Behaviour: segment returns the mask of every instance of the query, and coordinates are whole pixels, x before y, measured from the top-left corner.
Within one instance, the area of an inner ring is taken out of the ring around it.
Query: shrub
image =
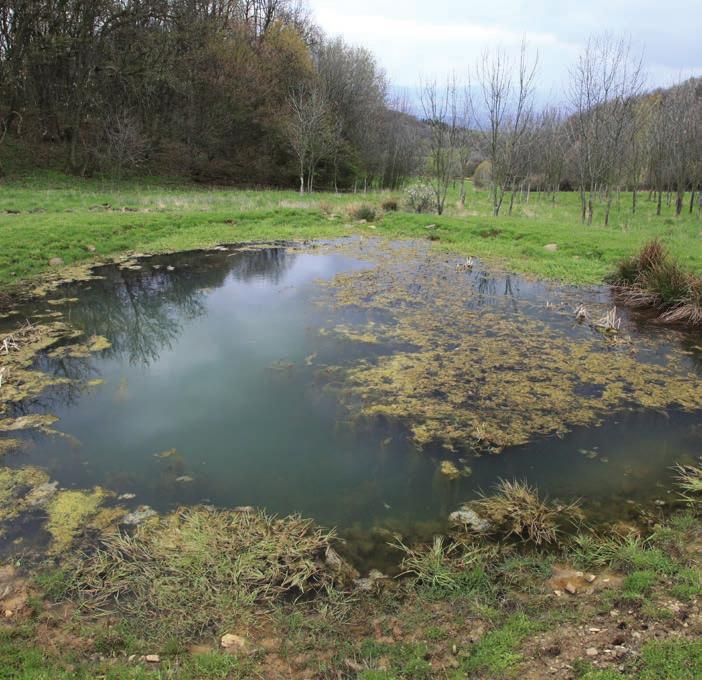
[[[475,187],[479,189],[489,186],[492,180],[492,166],[490,160],[483,160],[476,168],[473,175],[473,183]]]
[[[382,202],[381,206],[384,212],[394,212],[398,210],[398,202],[394,199],[387,199]]]
[[[434,210],[435,196],[433,188],[429,185],[425,183],[419,183],[409,187],[406,191],[408,208],[413,212],[418,213],[428,213]]]
[[[350,216],[358,220],[374,221],[376,215],[376,211],[374,207],[367,204],[356,205],[350,206],[349,211]]]

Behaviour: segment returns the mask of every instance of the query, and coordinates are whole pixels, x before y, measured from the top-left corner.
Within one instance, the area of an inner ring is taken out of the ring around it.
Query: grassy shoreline
[[[465,209],[458,205],[454,191],[450,193],[446,215],[419,215],[402,211],[403,192],[336,195],[323,193],[301,196],[293,191],[269,190],[212,189],[149,180],[113,182],[70,178],[60,175],[45,175],[27,179],[5,180],[0,186],[0,284],[10,288],[52,270],[50,259],[59,258],[67,265],[108,257],[129,251],[156,252],[192,249],[226,243],[266,240],[336,238],[353,234],[379,235],[391,238],[427,238],[427,226],[435,223],[436,247],[461,255],[482,257],[491,263],[523,274],[575,284],[600,284],[622,259],[630,257],[647,241],[659,237],[685,269],[702,269],[701,222],[697,212],[674,218],[672,206],[657,218],[654,204],[643,199],[635,216],[630,213],[629,197],[624,193],[613,209],[610,226],[580,224],[578,195],[562,192],[553,203],[545,197],[532,197],[528,203],[517,203],[512,216],[491,217],[488,192],[470,191]],[[352,218],[353,207],[365,203],[375,208],[377,218],[371,223]],[[401,211],[384,213],[379,206],[390,197],[399,202]],[[558,249],[553,253],[543,247],[554,242]]]
[[[575,508],[548,506],[514,492],[508,507],[500,500],[474,505],[495,517],[493,534],[478,538],[459,528],[427,545],[397,546],[403,578],[356,574],[329,548],[335,544],[319,528],[298,518],[272,519],[257,511],[239,514],[198,507],[154,519],[154,527],[103,536],[124,510],[102,505],[104,490],[55,490],[45,477],[0,477],[0,500],[13,512],[37,512],[38,497],[55,545],[61,547],[42,564],[21,559],[0,566],[0,679],[106,678],[110,679],[291,678],[376,680],[543,677],[583,680],[626,678],[692,680],[702,675],[702,538],[699,501],[701,472],[689,465],[685,496],[652,513],[641,511],[639,526],[621,524],[600,535],[585,526],[567,534],[556,527]],[[0,281],[5,291],[27,288],[48,275],[70,274],[70,267],[133,252],[185,250],[232,242],[334,238],[350,235],[424,239],[431,233],[436,248],[462,256],[475,256],[522,274],[577,284],[596,284],[653,238],[659,238],[688,271],[702,267],[701,223],[696,215],[656,217],[648,203],[632,218],[624,196],[608,227],[580,225],[576,195],[560,194],[555,206],[542,197],[516,206],[514,216],[490,217],[487,195],[471,192],[465,211],[452,196],[447,216],[381,211],[381,203],[402,194],[300,196],[291,191],[211,189],[170,184],[104,183],[55,175],[0,184]],[[376,212],[374,220],[354,219],[355,208],[365,203]],[[50,258],[61,258],[63,265],[50,266]]]

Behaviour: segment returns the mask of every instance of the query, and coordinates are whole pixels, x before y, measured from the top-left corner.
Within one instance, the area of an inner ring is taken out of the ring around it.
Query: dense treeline
[[[417,121],[389,106],[386,78],[368,51],[325,38],[303,6],[294,0],[12,0],[0,6],[0,138],[20,140],[30,147],[60,148],[65,168],[76,174],[133,172],[180,173],[205,181],[277,184],[292,184],[301,173],[305,187],[321,185],[345,188],[361,185],[397,186],[416,168]]]

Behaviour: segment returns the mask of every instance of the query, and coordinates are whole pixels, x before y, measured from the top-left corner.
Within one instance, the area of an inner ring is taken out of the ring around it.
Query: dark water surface
[[[295,252],[281,247],[242,252],[214,251],[143,259],[139,270],[107,266],[98,272],[106,278],[62,288],[60,297],[77,297],[79,301],[61,308],[69,320],[88,334],[105,335],[113,347],[87,359],[40,359],[40,368],[75,378],[105,380],[92,388],[76,385],[56,388],[21,409],[58,415],[57,427],[71,438],[33,436],[13,464],[38,464],[65,487],[87,488],[97,483],[119,493],[135,494],[134,505],[146,503],[160,510],[201,501],[221,506],[257,505],[276,513],[299,512],[322,523],[343,528],[382,526],[404,530],[438,521],[481,489],[488,490],[500,477],[526,479],[553,497],[581,497],[605,518],[617,515],[627,503],[669,499],[670,465],[696,458],[702,451],[702,424],[698,413],[635,411],[614,414],[600,427],[577,429],[562,438],[542,438],[528,445],[505,449],[500,455],[467,456],[472,475],[452,482],[440,473],[436,454],[417,452],[401,427],[390,424],[352,424],[329,386],[334,377],[325,367],[345,365],[387,349],[320,332],[320,328],[362,321],[363,310],[339,310],[319,303],[320,280],[372,265],[339,253]],[[548,298],[550,288],[513,277],[493,277],[475,272],[473,285],[504,313]],[[158,458],[158,454],[176,448],[173,455]],[[606,299],[605,290],[591,294]]]

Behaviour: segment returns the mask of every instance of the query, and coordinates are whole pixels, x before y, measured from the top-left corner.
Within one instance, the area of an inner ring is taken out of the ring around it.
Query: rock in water
[[[450,514],[448,519],[451,524],[465,527],[479,533],[484,533],[490,530],[490,523],[488,520],[481,517],[475,511],[468,508],[463,508]]]
[[[135,526],[140,524],[151,517],[156,516],[157,512],[147,505],[142,505],[134,511],[125,515],[122,519],[122,524]]]

